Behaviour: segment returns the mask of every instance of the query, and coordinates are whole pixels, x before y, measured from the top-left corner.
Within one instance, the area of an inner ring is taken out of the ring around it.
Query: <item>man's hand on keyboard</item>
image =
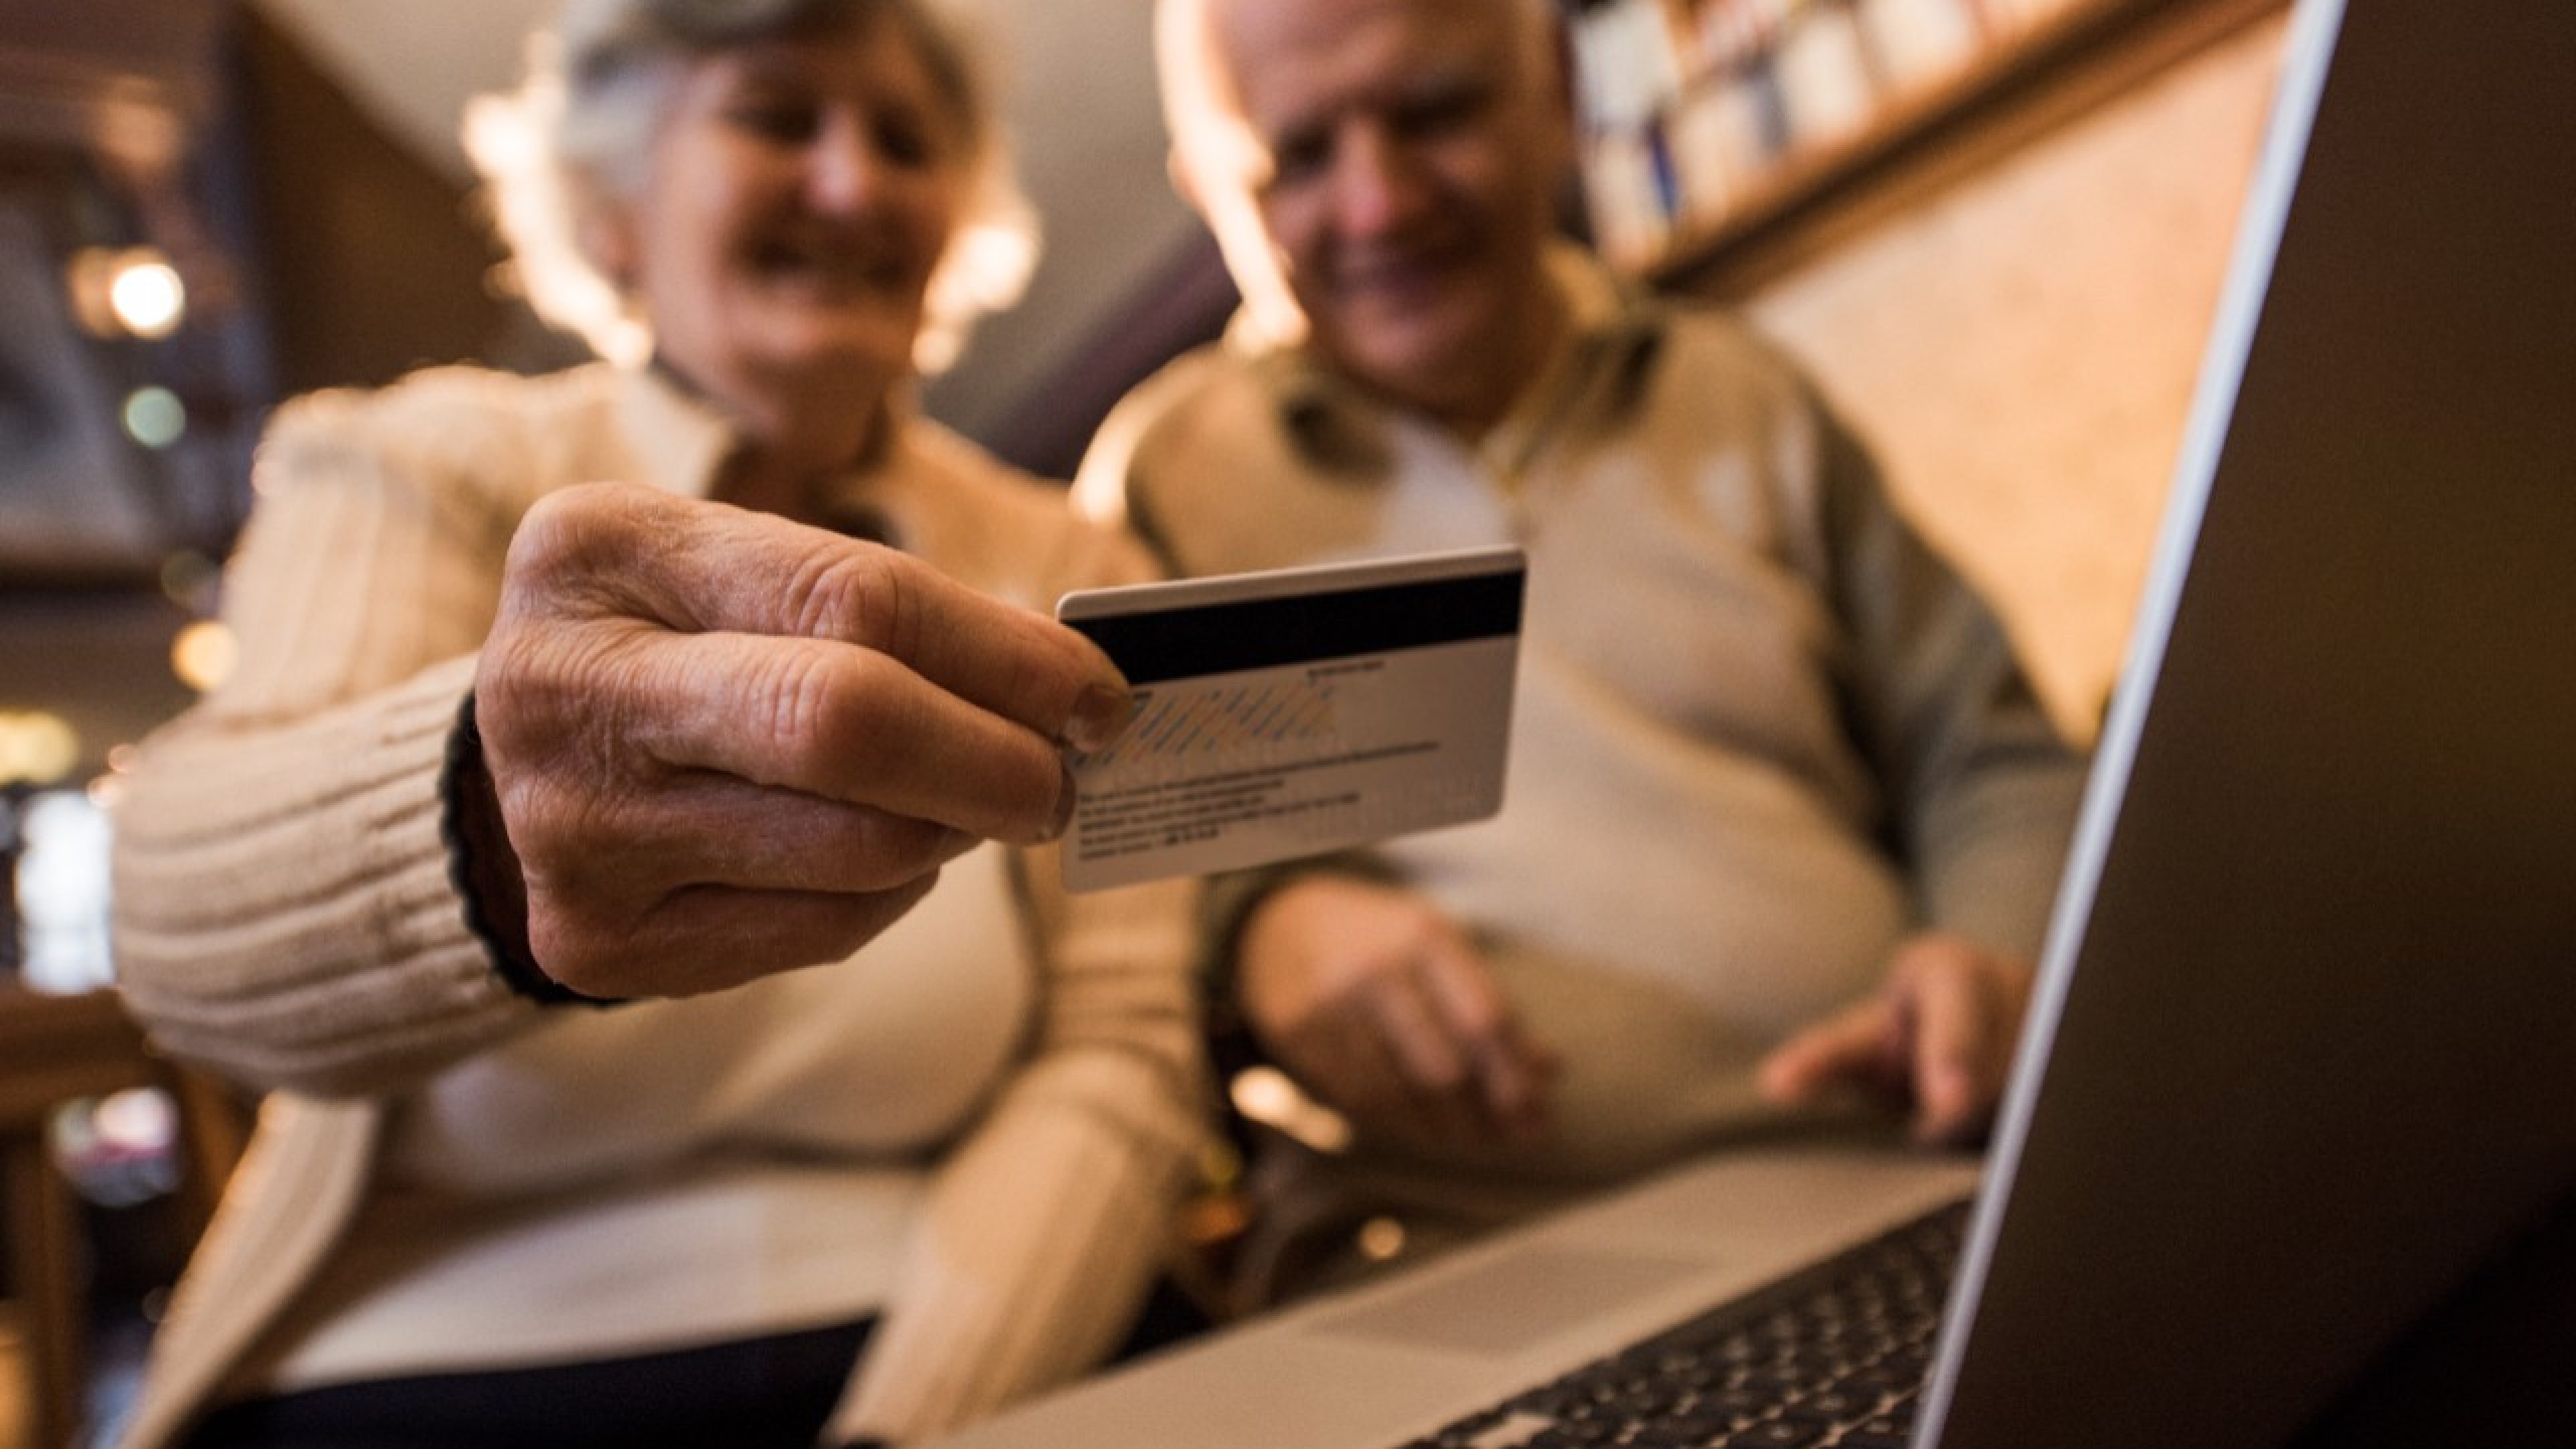
[[[1782,1104],[1806,1104],[1841,1086],[1855,1086],[1911,1115],[1914,1138],[1930,1145],[1974,1145],[1987,1133],[2004,1087],[2031,990],[2033,971],[2028,965],[1952,935],[1925,932],[1899,945],[1880,991],[1793,1037],[1766,1057],[1759,1070],[1760,1086],[1767,1097]]]

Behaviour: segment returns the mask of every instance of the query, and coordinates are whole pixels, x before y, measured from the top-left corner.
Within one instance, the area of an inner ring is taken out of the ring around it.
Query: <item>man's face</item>
[[[1542,357],[1551,317],[1540,270],[1555,185],[1568,152],[1566,117],[1546,56],[1517,0],[1207,0],[1214,58],[1232,88],[1250,142],[1228,175],[1193,174],[1196,185],[1234,186],[1247,195],[1285,282],[1309,324],[1311,345],[1329,362],[1375,389],[1439,415],[1482,422],[1497,416]]]

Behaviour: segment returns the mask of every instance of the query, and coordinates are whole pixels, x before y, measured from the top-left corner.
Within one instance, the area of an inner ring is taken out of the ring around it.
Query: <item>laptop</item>
[[[2148,587],[2093,773],[1998,1132],[1982,1163],[1825,1151],[1718,1156],[1376,1284],[1259,1319],[1029,1405],[948,1441],[949,1449],[1480,1449],[1601,1442],[1982,1448],[2273,1445],[2292,1438],[2435,1303],[2576,1185],[2576,181],[2576,9],[2559,0],[2302,0]],[[1777,1382],[1788,1359],[1750,1342],[1814,1316],[1797,1295],[1868,1281],[1868,1306],[1830,1310],[1866,1421],[1846,1428],[1791,1411],[1835,1392]],[[1664,1427],[1611,1424],[1608,1407],[1635,1401]],[[1654,1387],[1648,1367],[1698,1374],[1682,1388]],[[1885,1321],[1911,1302],[1922,1328]]]

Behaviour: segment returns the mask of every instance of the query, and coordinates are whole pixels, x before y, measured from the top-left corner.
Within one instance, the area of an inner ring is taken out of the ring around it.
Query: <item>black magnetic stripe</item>
[[[1516,569],[1506,573],[1398,583],[1318,595],[1240,601],[1145,613],[1065,621],[1100,645],[1133,684],[1365,655],[1511,634],[1519,629],[1525,574]]]

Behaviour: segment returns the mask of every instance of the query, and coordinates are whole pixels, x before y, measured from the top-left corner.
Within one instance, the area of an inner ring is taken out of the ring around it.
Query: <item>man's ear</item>
[[[1167,150],[1165,160],[1167,180],[1172,189],[1189,208],[1205,219],[1207,215],[1205,199],[1179,147],[1175,145]]]
[[[584,258],[620,293],[632,291],[641,262],[632,220],[626,208],[594,195],[580,201],[573,228],[573,242]]]

